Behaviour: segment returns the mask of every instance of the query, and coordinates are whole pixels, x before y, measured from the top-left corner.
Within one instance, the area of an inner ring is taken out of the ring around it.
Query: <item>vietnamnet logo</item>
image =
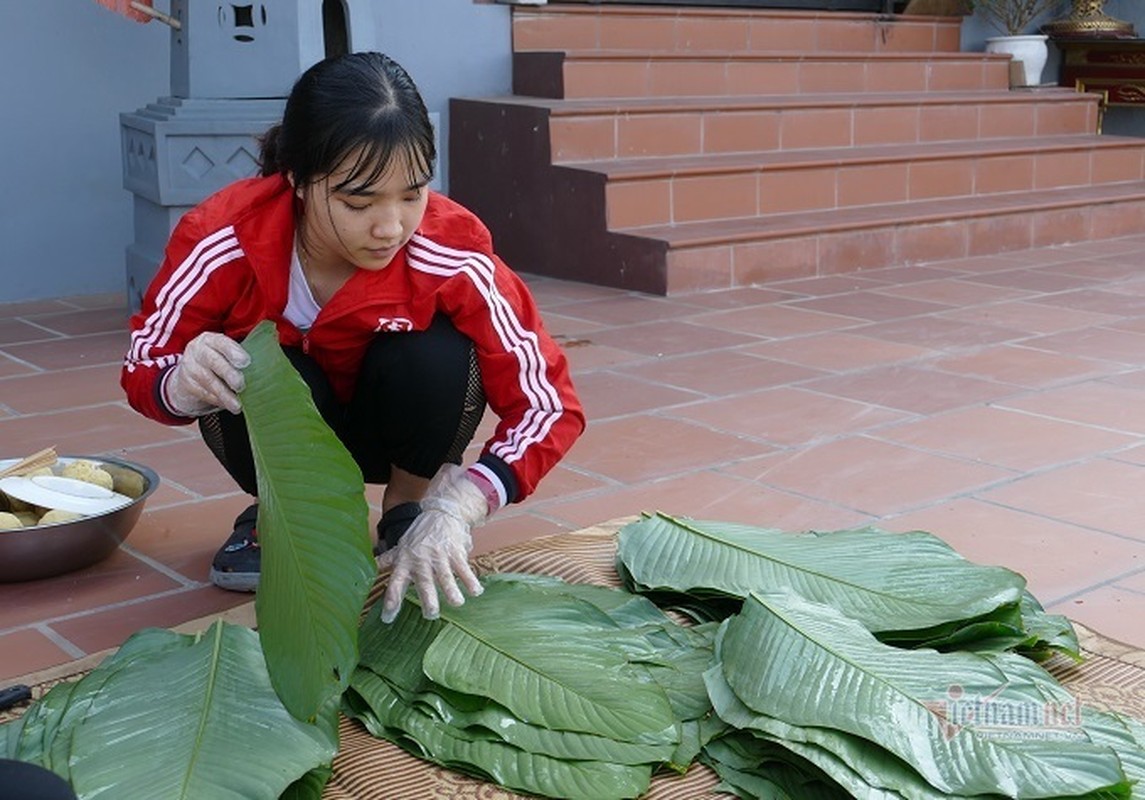
[[[1085,738],[1082,729],[1082,710],[1080,701],[1074,697],[1067,702],[1037,701],[1004,696],[1011,683],[990,691],[977,691],[955,684],[948,686],[944,698],[926,703],[927,708],[939,721],[944,737],[949,740],[966,731],[971,731],[975,736],[1000,740],[1068,740]],[[1031,691],[1021,693],[1027,696],[1036,692],[1031,686]]]
[[[376,333],[383,332],[408,332],[413,330],[413,325],[412,321],[406,318],[398,317],[394,318],[384,317],[379,317],[377,327],[372,331]]]

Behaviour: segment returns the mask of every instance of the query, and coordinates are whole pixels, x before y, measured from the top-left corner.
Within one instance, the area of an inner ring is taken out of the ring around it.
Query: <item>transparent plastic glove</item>
[[[396,618],[407,589],[412,581],[419,596],[424,617],[435,620],[440,614],[438,588],[450,605],[459,606],[464,603],[464,596],[458,584],[458,579],[471,597],[479,595],[484,589],[467,561],[473,545],[470,530],[484,522],[488,514],[488,504],[483,493],[467,476],[464,468],[447,463],[437,473],[421,503],[422,511],[395,547],[385,552],[379,560],[380,567],[393,566],[383,601],[382,621],[388,623]]]
[[[204,332],[193,339],[187,346],[176,366],[167,378],[164,389],[166,401],[172,410],[184,416],[200,416],[220,408],[237,413],[242,409],[237,393],[245,387],[245,381],[241,370],[250,364],[249,354],[234,340],[220,333]]]

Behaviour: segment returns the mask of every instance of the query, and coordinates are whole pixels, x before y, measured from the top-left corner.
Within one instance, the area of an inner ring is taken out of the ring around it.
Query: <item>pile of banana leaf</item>
[[[545,796],[604,799],[637,797],[647,791],[654,768],[680,761],[685,769],[699,751],[682,741],[682,726],[711,712],[701,674],[711,663],[714,628],[691,630],[677,625],[646,599],[620,591],[526,575],[506,575],[486,579],[484,594],[457,608],[444,607],[439,620],[424,620],[415,601],[408,602],[392,625],[382,624],[376,609],[366,620],[360,634],[361,662],[351,679],[343,708],[369,730],[428,760],[517,790]]]
[[[210,798],[220,800],[272,800],[276,798],[317,797],[326,780],[338,744],[333,718],[325,715],[318,725],[296,720],[287,710],[272,687],[257,636],[248,628],[219,622],[200,635],[184,635],[161,629],[145,629],[133,635],[113,654],[79,680],[55,685],[19,719],[0,727],[0,756],[42,765],[66,779],[80,798]]]
[[[657,515],[627,526],[619,535],[618,567],[630,587],[709,620],[735,606],[718,628],[713,664],[703,675],[716,717],[729,727],[704,742],[700,758],[723,778],[722,788],[743,798],[864,798],[920,800],[954,797],[997,798],[1141,798],[1145,776],[1145,726],[1133,719],[1084,707],[1037,661],[1056,651],[1078,657],[1076,636],[1066,619],[1046,614],[1015,572],[970,563],[929,533],[891,534],[873,528],[802,536],[726,523],[690,521]]]

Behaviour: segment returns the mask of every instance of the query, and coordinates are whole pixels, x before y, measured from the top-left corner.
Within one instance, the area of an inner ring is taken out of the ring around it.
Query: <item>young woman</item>
[[[450,604],[463,603],[458,578],[471,595],[481,588],[468,563],[472,529],[501,506],[526,498],[578,438],[586,423],[563,354],[547,333],[526,285],[495,255],[488,230],[471,212],[428,188],[435,159],[433,131],[422,99],[412,80],[397,63],[380,53],[356,53],[319,62],[299,77],[288,98],[283,119],[262,140],[262,176],[231,184],[184,215],[172,234],[164,260],[131,324],[132,335],[121,382],[134,409],[167,425],[197,421],[206,444],[242,489],[257,497],[253,460],[239,401],[248,357],[239,343],[261,319],[274,320],[284,352],[309,386],[320,412],[359,464],[367,483],[385,484],[378,534],[383,563],[393,566],[383,614],[392,620],[412,579],[428,617],[437,615],[439,587]],[[253,591],[258,584],[257,503],[244,511],[212,564],[211,581],[225,589]],[[475,464],[458,466],[488,403],[500,421]]]

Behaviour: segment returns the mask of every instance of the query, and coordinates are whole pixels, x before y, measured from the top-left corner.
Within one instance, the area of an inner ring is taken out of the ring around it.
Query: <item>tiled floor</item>
[[[793,529],[831,529],[873,523],[891,530],[929,529],[972,559],[1021,571],[1044,604],[1110,636],[1145,647],[1145,236],[1140,237],[665,299],[545,279],[530,279],[552,332],[564,342],[591,421],[588,431],[532,499],[504,511],[476,534],[478,551],[650,510]],[[128,409],[118,388],[118,362],[127,340],[122,298],[103,295],[0,306],[0,457],[22,456],[52,444],[63,454],[115,454],[153,467],[163,480],[125,546],[106,562],[85,571],[32,583],[0,585],[0,680],[117,645],[138,627],[173,625],[249,601],[205,583],[210,558],[247,500],[219,470],[192,428],[163,428]],[[370,487],[375,512],[381,489]]]

